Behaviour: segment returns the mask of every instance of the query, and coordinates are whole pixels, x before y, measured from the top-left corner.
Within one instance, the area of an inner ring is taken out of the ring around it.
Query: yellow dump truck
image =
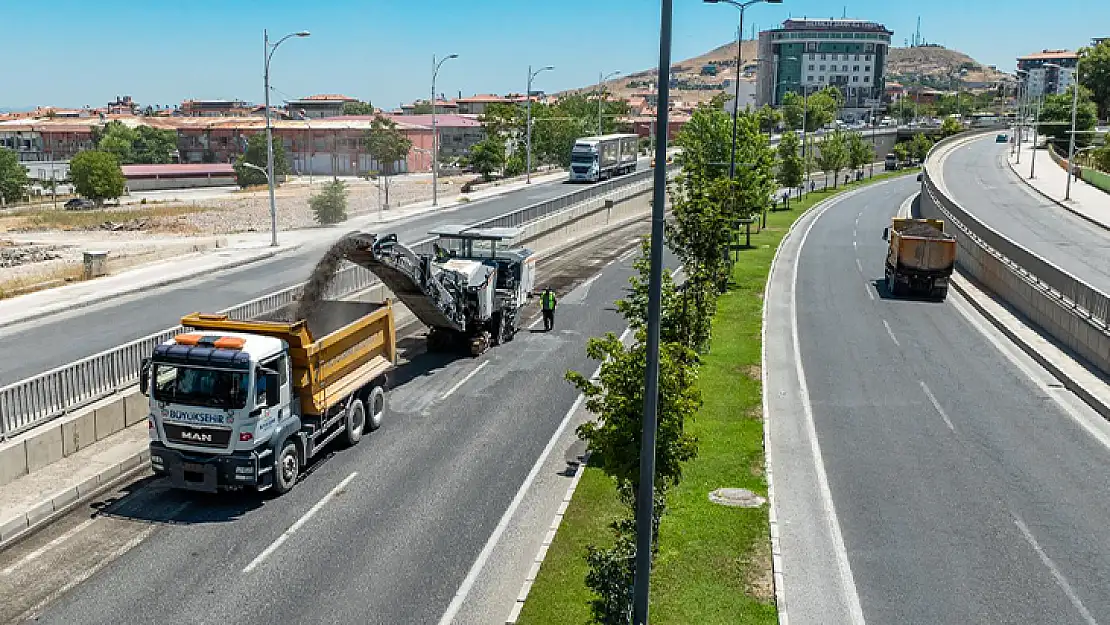
[[[396,360],[395,320],[391,304],[338,301],[316,301],[306,319],[297,319],[295,304],[251,320],[235,320],[223,315],[193,313],[182,318],[183,333],[157,347],[143,363],[140,382],[142,391],[150,397],[150,455],[153,472],[169,477],[173,487],[210,492],[226,489],[249,488],[285,493],[293,487],[304,466],[337,437],[347,446],[357,444],[365,431],[379,428],[385,412],[387,377]]]
[[[889,242],[885,265],[886,290],[893,296],[902,296],[911,293],[919,294],[942,300],[946,298],[949,280],[953,272],[956,256],[957,243],[954,237],[944,231],[944,221],[934,219],[910,219],[894,218],[891,226],[884,230],[883,237]]]

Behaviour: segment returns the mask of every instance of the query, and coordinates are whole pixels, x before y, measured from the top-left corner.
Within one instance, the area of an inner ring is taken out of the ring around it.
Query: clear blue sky
[[[50,2],[1,0],[0,107],[102,105],[118,94],[129,94],[142,104],[175,104],[186,98],[235,98],[262,101],[262,28],[277,36],[296,30],[310,30],[311,38],[286,41],[275,56],[271,78],[279,100],[317,93],[343,93],[388,108],[429,94],[432,54],[458,53],[460,58],[443,65],[437,90],[448,95],[524,90],[527,66],[555,65],[557,70],[540,75],[534,88],[552,91],[594,83],[600,70],[634,72],[658,64],[659,1],[643,0],[421,0],[188,0],[180,2],[57,0]],[[926,2],[859,0],[847,4],[815,0],[786,0],[780,5],[755,5],[747,10],[745,30],[771,28],[792,15],[820,18],[847,16],[878,21],[895,31],[896,46],[911,37],[920,14],[924,38],[963,51],[981,62],[1012,70],[1016,56],[1046,48],[1077,48],[1096,36],[1110,36],[1104,0],[1008,0],[933,0]],[[734,38],[737,10],[724,5],[706,5],[698,0],[675,0],[673,61],[695,56]]]

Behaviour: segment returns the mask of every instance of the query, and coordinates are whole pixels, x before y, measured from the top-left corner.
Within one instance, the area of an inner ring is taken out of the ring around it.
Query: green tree
[[[1101,119],[1110,118],[1110,40],[1104,40],[1096,46],[1080,49],[1079,73],[1081,84],[1091,92],[1098,111],[1097,115]]]
[[[129,127],[117,120],[113,120],[94,133],[94,144],[99,150],[113,154],[121,164],[164,164],[172,162],[174,153],[177,148],[177,133],[173,130],[157,129],[143,124],[133,128]]]
[[[848,154],[849,166],[856,171],[860,171],[864,166],[874,162],[875,158],[875,152],[874,147],[871,142],[864,137],[862,133],[854,132],[849,135],[848,142]]]
[[[964,130],[963,126],[955,119],[947,116],[942,123],[941,128],[942,137],[948,137],[959,133]]]
[[[896,157],[899,164],[908,162],[910,155],[910,150],[906,142],[897,142],[892,150]]]
[[[799,151],[800,143],[798,135],[791,130],[782,135],[777,148],[779,161],[778,174],[777,179],[780,185],[787,188],[798,188],[804,183],[804,163]]]
[[[375,114],[375,110],[370,102],[364,102],[359,101],[355,102],[345,102],[342,107],[341,114],[347,116],[369,116]]]
[[[928,154],[933,145],[933,141],[923,134],[916,134],[911,141],[909,148],[910,153],[915,160],[919,162],[923,162]]]
[[[70,177],[78,194],[97,203],[98,207],[104,200],[118,198],[124,193],[126,183],[118,159],[114,154],[97,150],[78,152],[70,161]]]
[[[1073,88],[1069,88],[1065,94],[1054,94],[1046,96],[1039,114],[1040,131],[1050,138],[1059,148],[1067,148],[1070,136],[1073,96]],[[1081,146],[1089,144],[1091,135],[1086,133],[1094,129],[1097,123],[1097,106],[1090,100],[1090,91],[1082,86],[1079,91],[1076,121],[1076,143]]]
[[[785,127],[790,130],[800,130],[803,124],[804,106],[802,95],[792,91],[789,91],[783,94],[781,111]]]
[[[783,120],[783,116],[781,112],[768,105],[764,105],[756,113],[760,131],[769,134],[773,133]]]
[[[833,176],[834,188],[837,188],[839,171],[850,164],[850,150],[846,133],[838,130],[825,135],[818,143],[817,148],[816,164],[827,176],[830,172]]]
[[[702,105],[697,108],[688,122],[684,125],[675,138],[675,145],[682,149],[675,157],[676,163],[683,168],[684,173],[698,176],[705,180],[728,175],[728,164],[730,160],[731,130],[731,116],[721,109]],[[745,145],[740,139],[738,126],[738,146]]]
[[[385,194],[385,206],[389,205],[390,178],[396,173],[397,164],[406,159],[412,147],[412,142],[405,134],[400,131],[392,120],[379,115],[374,118],[371,124],[371,128],[364,138],[364,144],[369,154],[379,167],[383,182],[382,183]]]
[[[505,143],[497,137],[488,137],[472,147],[469,154],[469,162],[472,167],[481,174],[484,181],[489,181],[493,173],[501,170],[505,163]]]
[[[251,186],[267,184],[266,174],[262,173],[266,170],[267,156],[265,134],[258,133],[249,136],[246,150],[236,161],[234,167],[240,187],[245,188]],[[281,140],[275,136],[272,143],[273,150],[275,185],[281,177],[289,174],[290,170]],[[261,171],[245,166],[246,162],[262,169]]]
[[[433,113],[433,108],[431,103],[427,101],[420,101],[422,102],[415,103],[413,109],[413,115],[425,115]]]
[[[9,203],[19,200],[26,194],[30,184],[30,179],[26,170],[19,161],[18,156],[14,151],[4,148],[0,148],[0,198]]]
[[[309,204],[314,213],[317,224],[328,225],[339,223],[347,219],[347,202],[348,192],[345,182],[334,179],[324,185],[320,192],[309,199]]]

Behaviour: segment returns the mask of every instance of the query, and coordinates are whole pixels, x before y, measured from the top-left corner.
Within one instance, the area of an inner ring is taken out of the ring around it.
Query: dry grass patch
[[[100,230],[105,223],[109,222],[117,224],[141,221],[149,222],[141,230],[178,233],[192,232],[196,228],[178,218],[188,215],[213,210],[206,207],[191,206],[135,205],[135,209],[124,206],[93,210],[73,211],[61,209],[25,210],[15,211],[0,218],[0,232],[35,231],[47,230],[78,231]]]

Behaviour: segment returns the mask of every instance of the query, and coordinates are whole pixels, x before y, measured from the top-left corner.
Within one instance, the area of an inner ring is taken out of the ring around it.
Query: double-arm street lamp
[[[598,90],[598,109],[599,113],[598,128],[598,136],[603,135],[603,85],[604,81],[620,74],[620,71],[615,71],[605,75],[601,72],[599,72]]]
[[[533,72],[530,65],[528,71],[527,89],[525,94],[526,102],[526,183],[531,184],[531,155],[532,151],[531,144],[531,112],[532,90],[532,82],[535,77],[542,72],[554,69],[554,66],[545,66]]]
[[[437,100],[436,91],[436,80],[439,70],[443,63],[450,59],[458,58],[458,54],[450,54],[437,62],[435,55],[433,55],[433,72],[431,90],[432,124],[432,137],[433,143],[432,150],[433,196],[432,207],[437,206],[438,202],[438,157],[439,153],[438,144],[437,121],[436,104]]]
[[[264,30],[264,92],[265,120],[267,159],[266,173],[268,182],[271,219],[271,246],[278,246],[277,229],[276,206],[274,179],[274,161],[272,139],[272,129],[270,103],[270,65],[272,57],[278,47],[285,41],[293,37],[310,37],[310,32],[302,31],[288,34],[271,45],[268,35],[268,30]]]
[[[763,3],[774,4],[781,4],[783,0],[749,0],[742,2],[735,0],[704,0],[704,2],[714,4],[722,3],[734,6],[739,10],[739,24],[737,40],[738,51],[737,56],[736,84],[734,91],[734,105],[732,125],[732,134],[729,175],[732,180],[735,176],[735,168],[737,125],[740,90],[740,80],[743,62],[743,53],[742,49],[744,14],[746,8],[755,4]]]

